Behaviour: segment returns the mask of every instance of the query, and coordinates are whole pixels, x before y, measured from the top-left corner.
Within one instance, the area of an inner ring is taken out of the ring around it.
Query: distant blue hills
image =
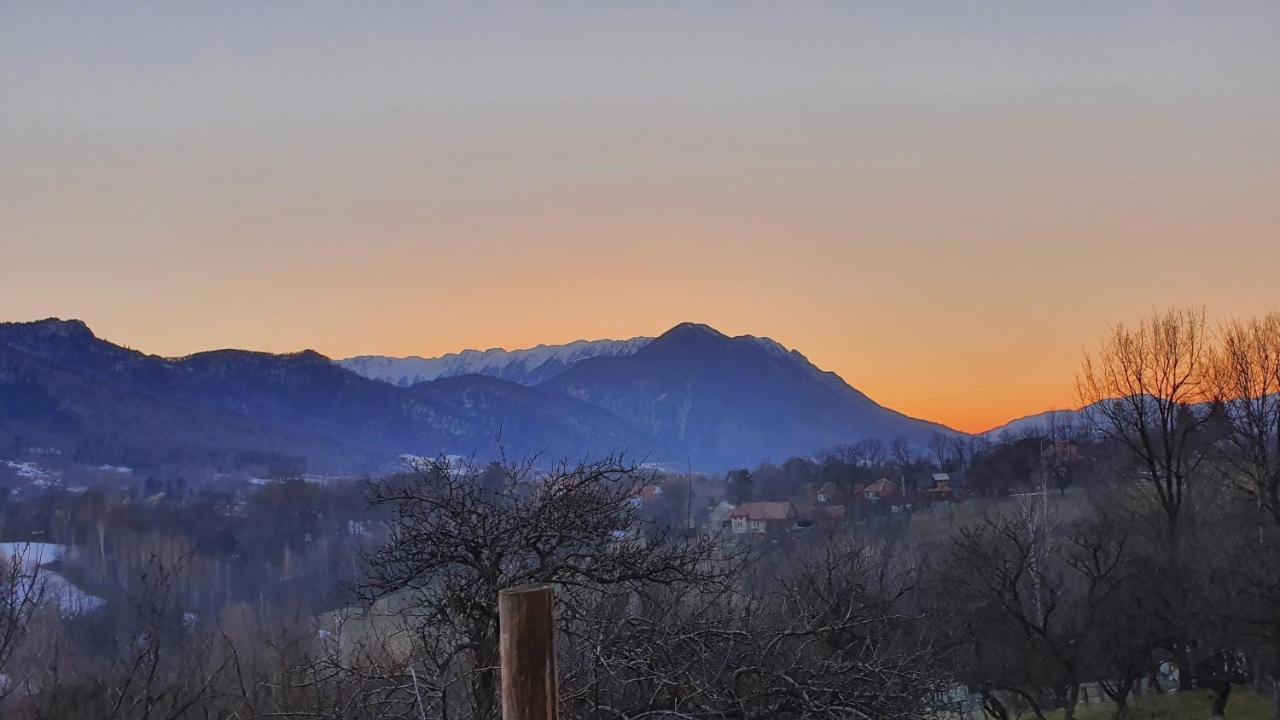
[[[377,474],[397,469],[400,455],[469,455],[482,460],[541,453],[547,459],[625,452],[634,459],[711,471],[781,460],[872,437],[924,446],[935,432],[953,431],[882,407],[835,375],[818,369],[802,355],[766,338],[727,336],[706,325],[684,323],[657,337],[544,346],[535,355],[497,351],[477,367],[475,358],[451,365],[485,374],[450,374],[447,367],[422,383],[393,378],[374,379],[312,351],[281,355],[239,350],[221,350],[172,359],[149,355],[101,340],[80,320],[53,320],[0,324],[0,449],[51,448],[84,462],[147,468],[202,468],[212,472],[261,472],[264,467],[292,467],[325,474]],[[376,358],[365,357],[365,367],[387,367]]]

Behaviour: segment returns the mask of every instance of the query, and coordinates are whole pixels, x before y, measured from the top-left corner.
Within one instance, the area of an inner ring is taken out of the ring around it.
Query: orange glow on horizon
[[[1007,376],[1009,384],[993,387],[963,380],[963,374],[983,365],[980,357],[976,365],[957,355],[950,358],[952,364],[934,365],[918,359],[907,359],[890,347],[875,347],[869,353],[851,352],[847,337],[826,338],[814,337],[811,343],[789,339],[785,333],[746,330],[735,325],[708,323],[729,335],[751,334],[769,336],[803,353],[823,370],[832,370],[882,405],[914,417],[934,421],[965,432],[981,432],[1033,413],[1076,407],[1073,382],[1080,356],[1043,359],[1043,373],[1023,372]],[[407,341],[401,332],[390,337],[383,350],[280,339],[297,333],[274,333],[274,343],[269,337],[256,341],[245,338],[201,345],[174,344],[181,337],[201,338],[198,332],[188,335],[182,328],[170,333],[150,325],[139,336],[114,331],[111,324],[95,322],[91,315],[86,321],[99,337],[148,353],[174,357],[210,349],[233,347],[286,353],[310,347],[334,359],[366,354],[435,356],[464,349],[482,349],[501,346],[511,349],[531,347],[543,341],[552,344],[603,337],[619,338],[659,334],[677,323],[670,321],[654,329],[644,328],[624,333],[580,333],[537,335],[537,329],[518,328],[513,342],[494,341],[451,344],[443,337],[416,343]],[[917,379],[908,373],[914,366],[933,375]]]
[[[1204,8],[1130,4],[924,7],[910,4],[642,4],[507,8],[485,4],[418,4],[382,14],[322,3],[90,6],[9,3],[0,13],[0,321],[80,317],[104,338],[164,356],[230,346],[283,353],[309,347],[335,358],[363,354],[432,356],[464,349],[653,335],[685,320],[775,338],[889,408],[972,432],[1075,402],[1073,375],[1112,323],[1143,317],[1155,308],[1204,304],[1215,320],[1276,310],[1280,254],[1280,4]]]

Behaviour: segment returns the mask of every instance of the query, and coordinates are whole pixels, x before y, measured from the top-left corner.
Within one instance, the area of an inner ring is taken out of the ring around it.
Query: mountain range
[[[0,324],[0,449],[49,448],[87,462],[136,467],[196,467],[218,472],[254,472],[266,466],[299,467],[322,474],[375,473],[395,468],[399,455],[463,454],[486,458],[543,453],[545,457],[579,457],[618,451],[655,462],[713,471],[806,454],[868,437],[899,438],[922,448],[934,433],[952,430],[885,409],[832,373],[821,371],[800,354],[764,337],[729,337],[705,325],[683,323],[658,337],[615,341],[588,341],[516,351],[469,351],[434,359],[361,357],[335,362],[313,351],[279,355],[241,350],[218,350],[173,359],[150,355],[102,340],[80,321],[51,319],[37,322]]]
[[[633,355],[653,339],[648,337],[638,337],[627,340],[581,340],[561,345],[539,345],[533,348],[509,351],[499,348],[484,350],[466,350],[433,358],[411,357],[398,358],[370,355],[338,360],[339,364],[363,376],[403,386],[407,386],[438,379],[470,374],[485,375],[525,385],[535,385],[563,372],[581,360],[604,356],[609,357]]]

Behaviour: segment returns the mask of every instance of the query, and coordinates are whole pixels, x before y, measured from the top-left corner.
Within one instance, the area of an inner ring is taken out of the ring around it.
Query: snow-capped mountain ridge
[[[635,355],[655,338],[641,336],[623,340],[604,339],[594,340],[582,339],[563,344],[540,344],[531,348],[508,350],[503,348],[469,349],[436,357],[363,355],[336,361],[341,366],[365,377],[403,387],[407,387],[434,380],[472,374],[494,377],[530,386],[550,380],[582,360],[599,357],[624,357]],[[731,338],[708,325],[697,323],[683,323],[689,330],[708,337],[750,341],[778,356],[803,355],[768,337],[745,335]]]
[[[337,361],[340,365],[363,376],[401,386],[409,386],[438,379],[474,374],[491,376],[525,385],[533,385],[547,380],[584,359],[596,357],[615,357],[632,355],[651,341],[650,337],[637,337],[625,340],[580,340],[560,345],[541,344],[534,347],[509,351],[501,348],[482,350],[471,349],[431,358],[415,357],[360,356]]]

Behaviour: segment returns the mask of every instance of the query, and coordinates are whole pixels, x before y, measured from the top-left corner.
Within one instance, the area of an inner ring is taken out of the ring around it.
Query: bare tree
[[[31,546],[26,544],[14,544],[8,557],[0,556],[0,673],[5,679],[0,685],[0,700],[6,698],[13,690],[13,684],[10,680],[10,662],[26,638],[35,615],[44,604],[46,597],[47,584],[40,567],[40,558],[34,555]]]
[[[1273,312],[1260,319],[1229,322],[1221,330],[1221,340],[1213,368],[1214,389],[1226,420],[1227,429],[1222,456],[1236,485],[1254,499],[1276,525],[1280,527],[1280,313]]]
[[[951,463],[953,450],[954,448],[949,434],[940,431],[936,431],[930,436],[929,446],[934,462],[939,470],[946,471]]]
[[[1167,520],[1168,551],[1175,556],[1178,552],[1179,526],[1188,485],[1197,477],[1205,457],[1197,442],[1196,431],[1209,419],[1205,403],[1212,398],[1212,358],[1204,311],[1185,309],[1156,314],[1133,327],[1117,325],[1096,354],[1086,355],[1077,383],[1078,395],[1096,431],[1126,447],[1140,464],[1142,477],[1154,491]]]
[[[1099,671],[1098,652],[1108,620],[1119,610],[1119,598],[1131,572],[1122,538],[1062,530],[1035,504],[1027,504],[1015,515],[988,519],[960,530],[940,576],[940,594],[952,604],[970,660],[963,665],[958,676],[977,691],[994,717],[1009,717],[1016,713],[1002,697],[1011,698],[1039,718],[1045,718],[1051,705],[1062,708],[1066,719],[1073,719],[1082,684]]]
[[[136,583],[133,598],[122,610],[121,621],[111,637],[111,653],[106,657],[55,658],[24,709],[36,718],[99,718],[115,720],[164,720],[213,715],[219,682],[231,660],[216,632],[199,629],[197,618],[182,608],[178,588],[187,554],[175,565],[154,557]]]
[[[890,442],[889,455],[893,463],[897,465],[900,469],[905,469],[915,464],[917,460],[916,454],[909,443],[905,439],[900,437],[896,437]]]
[[[1177,656],[1183,689],[1190,689],[1194,673],[1192,655],[1195,642],[1192,632],[1198,610],[1183,550],[1184,516],[1190,493],[1203,476],[1208,452],[1200,431],[1212,419],[1208,403],[1213,397],[1213,354],[1204,310],[1183,309],[1157,313],[1132,328],[1118,324],[1095,355],[1087,355],[1077,382],[1078,395],[1096,432],[1122,446],[1136,465],[1140,479],[1151,489],[1163,517],[1164,583],[1160,589],[1173,626],[1181,636],[1170,643]]]
[[[240,715],[247,718],[291,718],[297,720],[368,720],[388,718],[423,718],[429,710],[432,717],[448,718],[455,716],[447,705],[436,701],[447,689],[433,682],[433,678],[414,669],[422,659],[406,650],[401,634],[412,630],[389,621],[393,618],[363,618],[350,611],[334,613],[331,623],[300,622],[276,627],[254,626],[251,640],[242,635],[233,655],[230,694],[235,695]]]
[[[909,601],[917,582],[911,562],[882,548],[842,539],[802,548],[769,586],[684,596],[647,593],[642,601],[594,607],[569,629],[562,679],[572,716],[599,718],[832,718],[895,720],[926,716],[940,685],[943,653],[928,631],[924,613]]]
[[[1268,665],[1271,669],[1273,699],[1280,718],[1280,622],[1275,621],[1280,595],[1280,588],[1274,580],[1275,530],[1280,529],[1280,313],[1273,312],[1261,318],[1228,322],[1222,327],[1213,369],[1215,397],[1226,429],[1217,445],[1225,482],[1240,490],[1254,503],[1258,515],[1251,542],[1241,547],[1234,575],[1244,579],[1241,597],[1254,599],[1251,613],[1245,605],[1241,617],[1251,629],[1250,634],[1270,639],[1271,647]],[[1228,667],[1220,662],[1214,662],[1214,668]],[[1270,523],[1271,532],[1261,524]]]
[[[540,473],[532,461],[506,465],[502,484],[481,485],[472,466],[439,460],[422,463],[404,476],[371,485],[371,502],[393,508],[386,545],[367,556],[369,574],[361,589],[367,602],[393,597],[402,608],[401,615],[414,620],[431,667],[437,704],[451,702],[443,688],[463,686],[467,716],[487,719],[496,715],[498,625],[497,598],[500,589],[529,583],[551,583],[559,586],[558,599],[564,619],[581,616],[580,604],[598,604],[600,594],[629,598],[651,586],[693,589],[727,579],[727,560],[713,540],[644,523],[636,500],[648,477],[618,457],[599,461],[560,465]]]
[[[851,444],[842,445],[835,448],[831,454],[848,464],[859,467],[879,466],[885,463],[889,456],[889,451],[882,440],[878,438],[867,438]]]

